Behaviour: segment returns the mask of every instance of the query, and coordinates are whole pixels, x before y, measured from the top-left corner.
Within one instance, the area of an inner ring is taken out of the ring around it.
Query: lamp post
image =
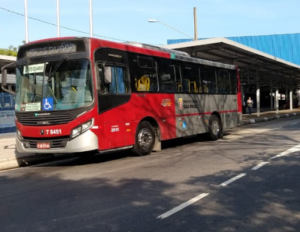
[[[57,0],[56,3],[57,17],[57,37],[60,37],[60,11],[59,4],[59,0]]]
[[[89,0],[89,9],[90,23],[90,37],[93,37],[93,17],[92,4],[92,0]]]
[[[158,20],[154,19],[149,19],[148,22],[153,23],[157,22],[162,24],[180,33],[188,37],[193,40],[194,38],[176,29]]]
[[[28,43],[29,39],[28,38],[28,19],[27,4],[27,0],[24,0],[25,19],[25,43]]]

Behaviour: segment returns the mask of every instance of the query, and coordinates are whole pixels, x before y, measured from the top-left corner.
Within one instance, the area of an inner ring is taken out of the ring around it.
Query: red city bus
[[[223,130],[239,125],[242,110],[238,70],[236,66],[194,58],[183,52],[137,43],[118,43],[92,38],[81,38],[70,37],[43,40],[29,43],[20,47],[16,63],[16,99],[15,112],[17,133],[16,140],[16,146],[19,153],[75,153],[104,152],[119,149],[130,149],[138,155],[147,155],[153,151],[161,149],[161,141],[204,133],[208,134],[213,141],[223,136]]]

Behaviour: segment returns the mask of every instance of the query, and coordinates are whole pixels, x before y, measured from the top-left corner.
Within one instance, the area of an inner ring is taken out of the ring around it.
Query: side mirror
[[[5,87],[7,83],[7,68],[13,66],[17,65],[16,64],[16,62],[13,62],[9,64],[2,67],[1,70],[1,87],[3,91],[4,89],[4,91],[9,93],[13,95],[15,95],[15,92],[9,90],[5,88]]]
[[[104,80],[106,84],[110,84],[112,81],[112,68],[108,66],[104,68]]]
[[[3,71],[2,69],[1,76],[1,84],[2,86],[6,86],[7,80],[7,71],[5,68]]]

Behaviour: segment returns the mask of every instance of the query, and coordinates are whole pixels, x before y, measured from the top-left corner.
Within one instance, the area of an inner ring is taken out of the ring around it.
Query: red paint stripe
[[[213,113],[214,112],[205,112],[201,113],[194,113],[186,114],[174,115],[177,117],[190,116],[205,115],[209,115]],[[231,113],[240,112],[237,110],[233,110],[229,111],[219,111],[218,113],[222,114],[225,113]]]

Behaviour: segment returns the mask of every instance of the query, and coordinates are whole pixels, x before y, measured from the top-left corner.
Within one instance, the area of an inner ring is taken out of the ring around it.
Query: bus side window
[[[217,79],[218,89],[218,93],[225,94],[229,94],[231,92],[230,81],[230,75],[228,70],[225,70],[221,69],[217,71]]]
[[[183,92],[186,93],[197,93],[201,90],[201,86],[199,74],[199,69],[198,65],[192,64],[183,64],[181,68],[181,72],[183,88]]]
[[[230,72],[229,70],[230,80],[231,90],[231,94],[236,94],[237,92],[237,71],[235,70],[231,70]]]
[[[173,61],[171,60],[170,60],[159,58],[158,60],[159,64],[158,71],[159,75],[160,91],[161,92],[166,93],[170,93],[177,92],[178,90],[176,79],[176,67]]]
[[[104,78],[104,73],[103,66],[100,64],[98,64],[98,81],[99,89],[101,94],[107,94],[108,92],[107,85],[105,85]]]
[[[200,70],[201,74],[202,88],[202,92],[205,93],[217,93],[217,88],[216,75],[215,68],[210,66],[202,66]]]
[[[134,92],[157,92],[158,88],[158,83],[156,71],[156,63],[152,56],[148,56],[140,55],[134,53],[130,53],[128,54],[129,58],[129,63],[131,75],[133,77],[131,81],[131,86]]]
[[[104,72],[105,68],[102,65],[98,66],[99,80],[99,84],[100,92],[103,94],[125,94],[129,93],[128,78],[127,68],[126,67],[112,66],[105,66],[110,68],[106,69],[108,73]]]

